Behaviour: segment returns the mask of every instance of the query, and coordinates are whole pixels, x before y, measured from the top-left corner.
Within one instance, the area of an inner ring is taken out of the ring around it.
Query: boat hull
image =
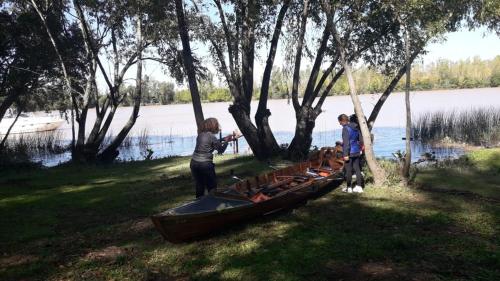
[[[177,215],[165,214],[161,213],[152,217],[152,221],[157,229],[166,240],[175,243],[192,240],[218,231],[234,225],[241,222],[245,222],[254,218],[263,216],[283,210],[291,209],[322,193],[328,188],[339,186],[343,179],[330,177],[318,180],[295,191],[286,193],[261,202],[251,203],[236,207],[217,211],[206,212],[195,214]]]
[[[10,134],[18,134],[31,133],[51,131],[58,129],[64,122],[64,120],[51,117],[20,117],[11,129]],[[15,118],[4,118],[0,123],[0,135],[6,134],[9,129],[14,122]]]

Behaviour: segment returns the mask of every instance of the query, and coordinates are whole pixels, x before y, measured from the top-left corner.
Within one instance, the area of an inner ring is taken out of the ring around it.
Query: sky
[[[500,54],[500,37],[493,33],[487,32],[485,28],[481,28],[474,31],[463,30],[458,32],[448,33],[445,37],[447,40],[441,43],[431,43],[428,47],[428,53],[423,58],[425,64],[431,63],[439,59],[448,59],[454,61],[461,60],[478,56],[482,59],[491,59]]]
[[[452,61],[456,61],[476,57],[486,60],[491,59],[500,54],[500,37],[493,33],[487,31],[486,28],[480,28],[472,31],[466,30],[444,34],[444,41],[430,43],[427,47],[427,53],[421,59],[425,66],[440,59],[447,59]],[[155,62],[149,61],[143,62],[143,75],[147,75],[156,80],[163,81],[174,82],[177,89],[186,88],[186,85],[179,85],[167,74],[163,71],[162,66]],[[216,71],[207,53],[207,47],[199,44],[193,44],[192,48],[194,53],[205,61],[207,61],[206,67],[211,71]],[[260,81],[262,76],[266,57],[268,49],[258,51],[259,58],[255,60],[255,81]],[[135,67],[131,67],[127,73],[125,83],[134,83]],[[275,65],[281,65],[283,61],[283,52],[278,48]],[[102,76],[98,75],[98,84],[100,89],[105,89],[105,84]],[[304,68],[311,64],[304,61],[303,66]]]

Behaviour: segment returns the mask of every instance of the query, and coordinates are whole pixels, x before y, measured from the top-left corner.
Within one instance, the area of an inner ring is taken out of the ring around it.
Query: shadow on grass
[[[249,225],[239,232],[232,231],[191,247],[187,245],[181,246],[187,248],[176,263],[165,262],[164,266],[176,272],[186,272],[195,280],[417,280],[458,279],[494,279],[500,276],[498,269],[500,261],[497,257],[499,247],[489,248],[493,245],[491,240],[497,233],[484,236],[468,232],[464,227],[455,221],[452,215],[438,213],[439,208],[431,204],[432,198],[427,198],[429,206],[418,206],[427,212],[409,209],[404,206],[409,202],[395,202],[389,199],[384,200],[336,194],[337,198],[330,197],[318,200],[285,216],[273,217],[262,222]],[[393,202],[393,205],[387,205],[387,201]]]
[[[189,158],[180,158],[121,164],[113,166],[66,166],[43,170],[34,170],[24,173],[3,173],[0,182],[0,247],[7,260],[0,260],[0,276],[4,268],[3,264],[10,264],[9,271],[14,274],[43,276],[54,270],[54,263],[67,262],[97,247],[118,243],[135,239],[144,233],[128,230],[146,218],[155,213],[193,198],[194,189],[189,170]],[[225,174],[229,174],[229,169],[236,169],[243,174],[249,174],[263,170],[265,166],[247,157],[230,158],[222,157],[217,169],[220,175],[221,184],[225,184],[229,181]],[[36,257],[33,267],[26,259],[17,266],[15,261],[7,258],[18,254]],[[152,230],[150,224],[147,228],[151,236]]]
[[[65,167],[44,171],[30,179],[32,185],[0,197],[2,240],[0,245],[7,258],[17,257],[6,267],[0,261],[0,280],[32,279],[107,280],[113,279],[150,280],[421,280],[456,279],[498,280],[500,276],[499,233],[500,207],[495,204],[464,200],[464,198],[422,191],[384,189],[370,190],[361,196],[332,192],[295,210],[233,227],[217,235],[195,242],[175,245],[163,241],[148,219],[149,215],[192,198],[193,190],[187,158],[136,163],[102,169]],[[232,168],[238,176],[251,175],[266,169],[266,165],[247,158],[223,159],[216,166],[222,185],[232,182],[228,176]],[[20,197],[17,202],[9,201],[23,195],[32,196],[38,192],[37,185],[50,193],[43,197],[25,202]],[[1,181],[2,190],[16,186]]]

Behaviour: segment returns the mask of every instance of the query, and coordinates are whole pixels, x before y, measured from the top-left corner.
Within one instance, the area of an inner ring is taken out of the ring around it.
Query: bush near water
[[[431,112],[423,114],[414,119],[412,126],[413,136],[418,140],[424,142],[446,142],[459,143],[478,146],[500,146],[500,108],[489,107],[491,108],[475,108],[463,111],[443,111]]]

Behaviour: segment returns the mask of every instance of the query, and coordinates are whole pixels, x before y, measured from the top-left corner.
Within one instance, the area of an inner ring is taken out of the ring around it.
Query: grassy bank
[[[499,161],[500,149],[475,152],[465,164],[421,171],[416,180],[420,188],[389,187],[377,189],[369,188],[361,195],[344,194],[336,190],[293,211],[258,220],[226,230],[221,234],[196,242],[176,245],[164,242],[149,221],[148,216],[192,198],[194,189],[189,174],[187,157],[120,164],[108,167],[59,167],[50,169],[18,172],[0,172],[0,280],[297,280],[494,280],[500,278],[500,204],[495,200],[500,193]],[[231,168],[240,178],[264,170],[268,167],[247,157],[223,156],[216,161],[221,184],[232,182],[229,176]],[[480,192],[468,183],[457,181],[449,186],[441,173],[465,178],[475,177],[485,181]],[[461,188],[479,196],[472,196],[454,191]]]

